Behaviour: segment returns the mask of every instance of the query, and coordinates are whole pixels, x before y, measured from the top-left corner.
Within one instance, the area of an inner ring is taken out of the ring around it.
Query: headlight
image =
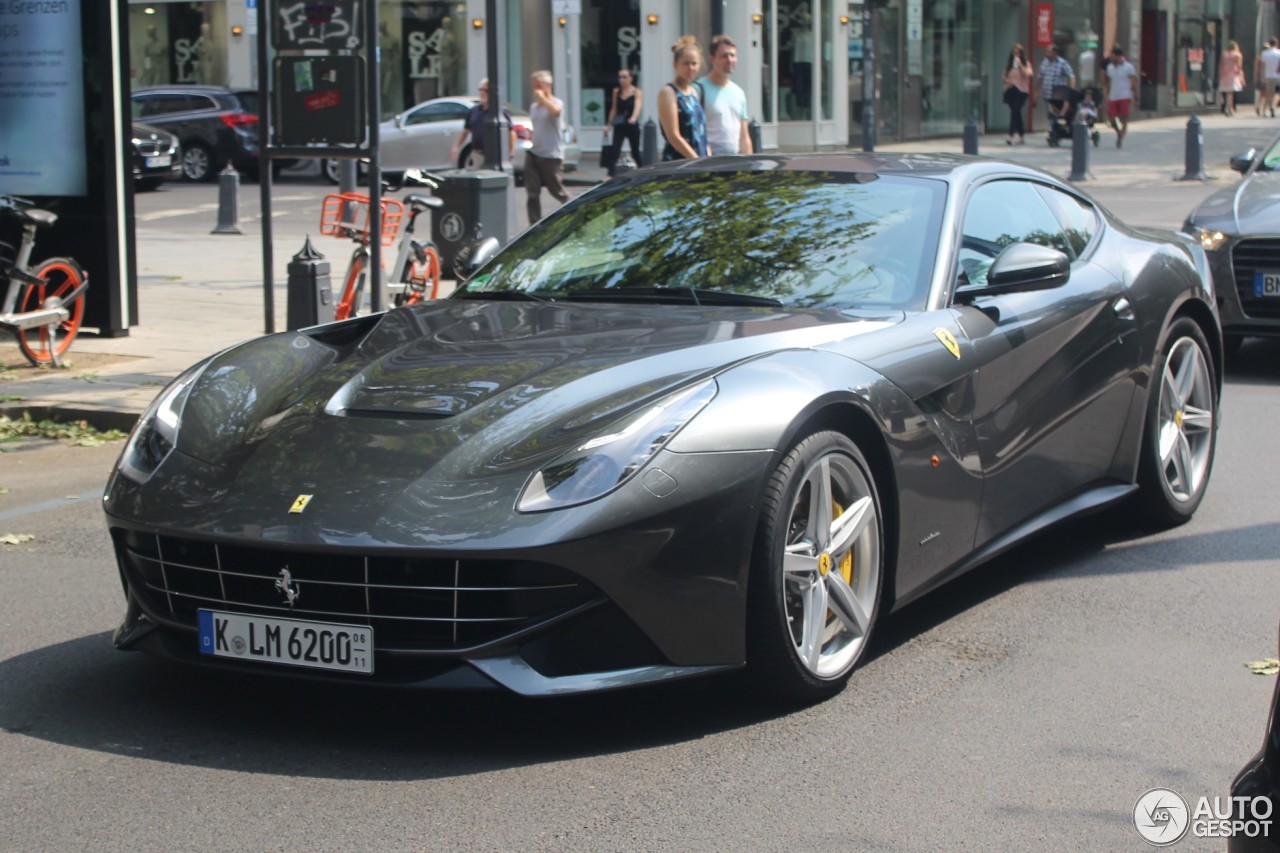
[[[176,445],[183,410],[191,389],[207,365],[207,360],[187,370],[165,388],[154,400],[135,427],[122,453],[118,466],[121,473],[140,484],[145,483]]]
[[[1200,241],[1203,248],[1207,251],[1215,251],[1221,247],[1228,239],[1229,236],[1218,230],[1196,227],[1192,232]]]
[[[708,380],[675,393],[631,416],[606,433],[601,433],[560,457],[533,475],[523,489],[515,509],[521,512],[535,512],[568,507],[595,500],[622,485],[638,471],[687,423],[710,402],[717,392],[715,381]]]

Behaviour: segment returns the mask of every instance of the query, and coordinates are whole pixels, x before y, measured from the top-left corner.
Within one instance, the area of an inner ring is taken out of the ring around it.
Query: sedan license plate
[[[368,627],[267,617],[205,610],[198,610],[199,652],[208,655],[323,669],[363,673],[373,673],[373,629]]]
[[[1280,271],[1256,271],[1254,277],[1254,297],[1280,297]]]
[[[145,158],[145,163],[148,168],[158,168],[167,167],[171,165],[172,160],[170,155],[159,155]]]

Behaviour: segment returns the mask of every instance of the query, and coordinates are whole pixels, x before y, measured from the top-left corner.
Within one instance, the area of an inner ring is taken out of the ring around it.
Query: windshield
[[[602,187],[580,198],[528,232],[500,254],[458,294],[464,298],[489,293],[528,294],[547,299],[667,300],[684,293],[691,302],[713,304],[739,299],[745,304],[776,304],[791,308],[890,307],[910,310],[924,307],[934,256],[945,188],[942,182],[918,177],[800,171],[755,170],[688,173]]]

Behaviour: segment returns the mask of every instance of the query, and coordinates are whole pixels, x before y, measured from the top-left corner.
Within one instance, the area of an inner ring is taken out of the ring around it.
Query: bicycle
[[[441,272],[439,253],[430,240],[419,242],[413,238],[418,217],[424,212],[441,209],[443,201],[435,196],[411,193],[401,202],[390,199],[382,199],[381,239],[383,246],[392,246],[403,220],[404,233],[386,290],[395,308],[438,297]],[[349,238],[358,243],[349,264],[335,312],[335,320],[343,320],[355,316],[361,306],[370,258],[369,196],[353,192],[327,195],[322,206],[320,230],[322,234]],[[436,180],[424,173],[406,173],[404,182],[436,189],[439,185]],[[402,185],[383,185],[388,190],[401,189]],[[409,209],[407,221],[404,210],[406,205]]]
[[[0,309],[0,327],[12,331],[23,354],[34,366],[61,366],[61,357],[70,347],[79,331],[83,318],[88,276],[74,259],[63,257],[49,258],[32,267],[31,262],[36,230],[56,223],[57,214],[35,207],[31,200],[0,195],[0,214],[21,222],[22,236],[18,248],[0,241],[0,273],[9,283]]]

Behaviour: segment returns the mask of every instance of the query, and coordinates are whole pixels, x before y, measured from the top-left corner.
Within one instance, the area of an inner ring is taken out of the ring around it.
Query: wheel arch
[[[1197,324],[1210,346],[1214,365],[1215,392],[1220,400],[1225,376],[1225,341],[1217,317],[1208,305],[1197,299],[1188,299],[1176,308],[1169,321],[1169,325],[1184,316]]]
[[[883,527],[882,545],[884,562],[883,589],[881,596],[881,611],[888,612],[896,597],[896,572],[900,509],[896,477],[891,454],[882,429],[873,415],[854,398],[827,401],[795,421],[778,448],[776,464],[798,443],[809,435],[828,430],[842,434],[859,448],[871,469],[871,474],[880,499],[880,508]]]

